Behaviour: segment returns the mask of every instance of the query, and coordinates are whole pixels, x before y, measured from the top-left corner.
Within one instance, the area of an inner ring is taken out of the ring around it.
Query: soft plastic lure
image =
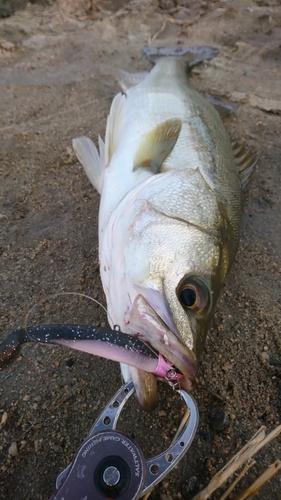
[[[107,328],[82,325],[62,324],[51,324],[47,325],[40,325],[16,330],[9,335],[0,345],[0,369],[3,369],[9,362],[13,360],[18,353],[21,345],[26,342],[35,342],[56,344],[82,351],[115,361],[121,362],[165,378],[172,380],[181,376],[172,369],[172,364],[164,359],[162,355],[158,353],[138,337],[123,333],[117,326],[114,330]],[[171,370],[175,372],[171,377]]]

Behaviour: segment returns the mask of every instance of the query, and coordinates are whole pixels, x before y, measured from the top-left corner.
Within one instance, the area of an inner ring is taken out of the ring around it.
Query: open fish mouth
[[[166,361],[170,363],[178,376],[178,380],[181,388],[191,392],[196,384],[197,362],[196,357],[192,350],[187,347],[183,342],[172,319],[164,321],[160,315],[160,311],[155,309],[142,294],[138,294],[135,299],[130,310],[130,314],[129,327],[130,333],[138,334],[164,357]],[[155,371],[154,374],[168,379],[169,375]],[[163,317],[167,316],[164,312]],[[167,323],[170,323],[168,327]]]

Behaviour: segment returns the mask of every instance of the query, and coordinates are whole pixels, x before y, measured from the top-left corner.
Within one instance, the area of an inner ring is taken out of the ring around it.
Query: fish
[[[241,147],[236,147],[236,159],[230,139],[216,109],[191,86],[188,75],[194,65],[216,56],[218,51],[215,47],[179,47],[172,49],[147,47],[142,51],[154,65],[150,72],[134,73],[120,72],[119,81],[122,91],[114,97],[107,120],[105,142],[98,136],[99,150],[89,137],[81,137],[73,140],[73,148],[89,179],[100,195],[99,222],[99,250],[100,272],[107,303],[108,320],[111,327],[118,325],[121,331],[139,337],[154,348],[173,368],[181,388],[189,392],[196,386],[198,362],[203,351],[208,328],[218,297],[235,257],[239,242],[242,196],[242,188],[252,172],[255,158]],[[146,411],[155,408],[158,401],[157,375],[123,363],[121,369],[125,383],[132,378],[139,403]],[[161,378],[169,380],[168,370]]]

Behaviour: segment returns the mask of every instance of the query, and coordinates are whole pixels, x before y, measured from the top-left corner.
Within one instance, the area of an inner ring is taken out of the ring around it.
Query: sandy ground
[[[98,133],[104,135],[106,119],[112,98],[118,89],[115,77],[118,68],[131,71],[149,69],[150,65],[140,54],[141,47],[148,44],[161,28],[154,46],[209,44],[219,47],[220,53],[216,59],[200,65],[193,71],[192,84],[205,95],[217,95],[236,104],[235,112],[224,122],[233,140],[260,151],[261,159],[245,194],[240,248],[233,268],[223,290],[209,334],[199,373],[200,382],[195,394],[200,409],[200,423],[196,438],[190,450],[178,466],[152,493],[151,500],[191,499],[262,424],[270,430],[280,423],[280,337],[281,205],[280,201],[281,23],[281,8],[277,1],[130,1],[81,2],[72,9],[72,2],[61,1],[46,8],[33,5],[0,22],[1,134],[1,269],[1,340],[15,328],[40,322],[78,322],[106,325],[106,316],[101,307],[85,299],[66,296],[46,297],[59,292],[78,292],[87,294],[105,304],[99,276],[97,226],[99,197],[88,181],[71,148],[72,137],[88,135],[96,142]],[[70,460],[98,415],[120,385],[119,367],[114,363],[65,349],[30,344],[23,347],[21,357],[0,375],[0,418],[7,411],[8,419],[0,431],[0,500],[48,499],[54,491],[55,478]],[[160,407],[150,414],[143,413],[133,400],[125,411],[119,427],[137,439],[147,457],[154,455],[166,447],[179,422],[181,403],[163,383]],[[280,437],[257,455],[256,462],[240,489],[249,483],[280,455]],[[259,498],[280,500],[281,474],[263,488]],[[210,424],[210,411],[221,408],[228,414],[228,423],[222,431],[214,430]],[[8,455],[12,442],[18,444],[14,457]],[[26,316],[31,307],[44,299],[41,303]],[[178,3],[186,6],[173,12]]]

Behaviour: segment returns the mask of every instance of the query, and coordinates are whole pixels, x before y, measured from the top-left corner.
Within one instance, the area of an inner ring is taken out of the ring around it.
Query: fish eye
[[[201,280],[192,278],[188,278],[180,283],[177,290],[177,296],[179,301],[184,309],[194,311],[200,314],[204,311],[209,304],[209,292],[205,284]]]

